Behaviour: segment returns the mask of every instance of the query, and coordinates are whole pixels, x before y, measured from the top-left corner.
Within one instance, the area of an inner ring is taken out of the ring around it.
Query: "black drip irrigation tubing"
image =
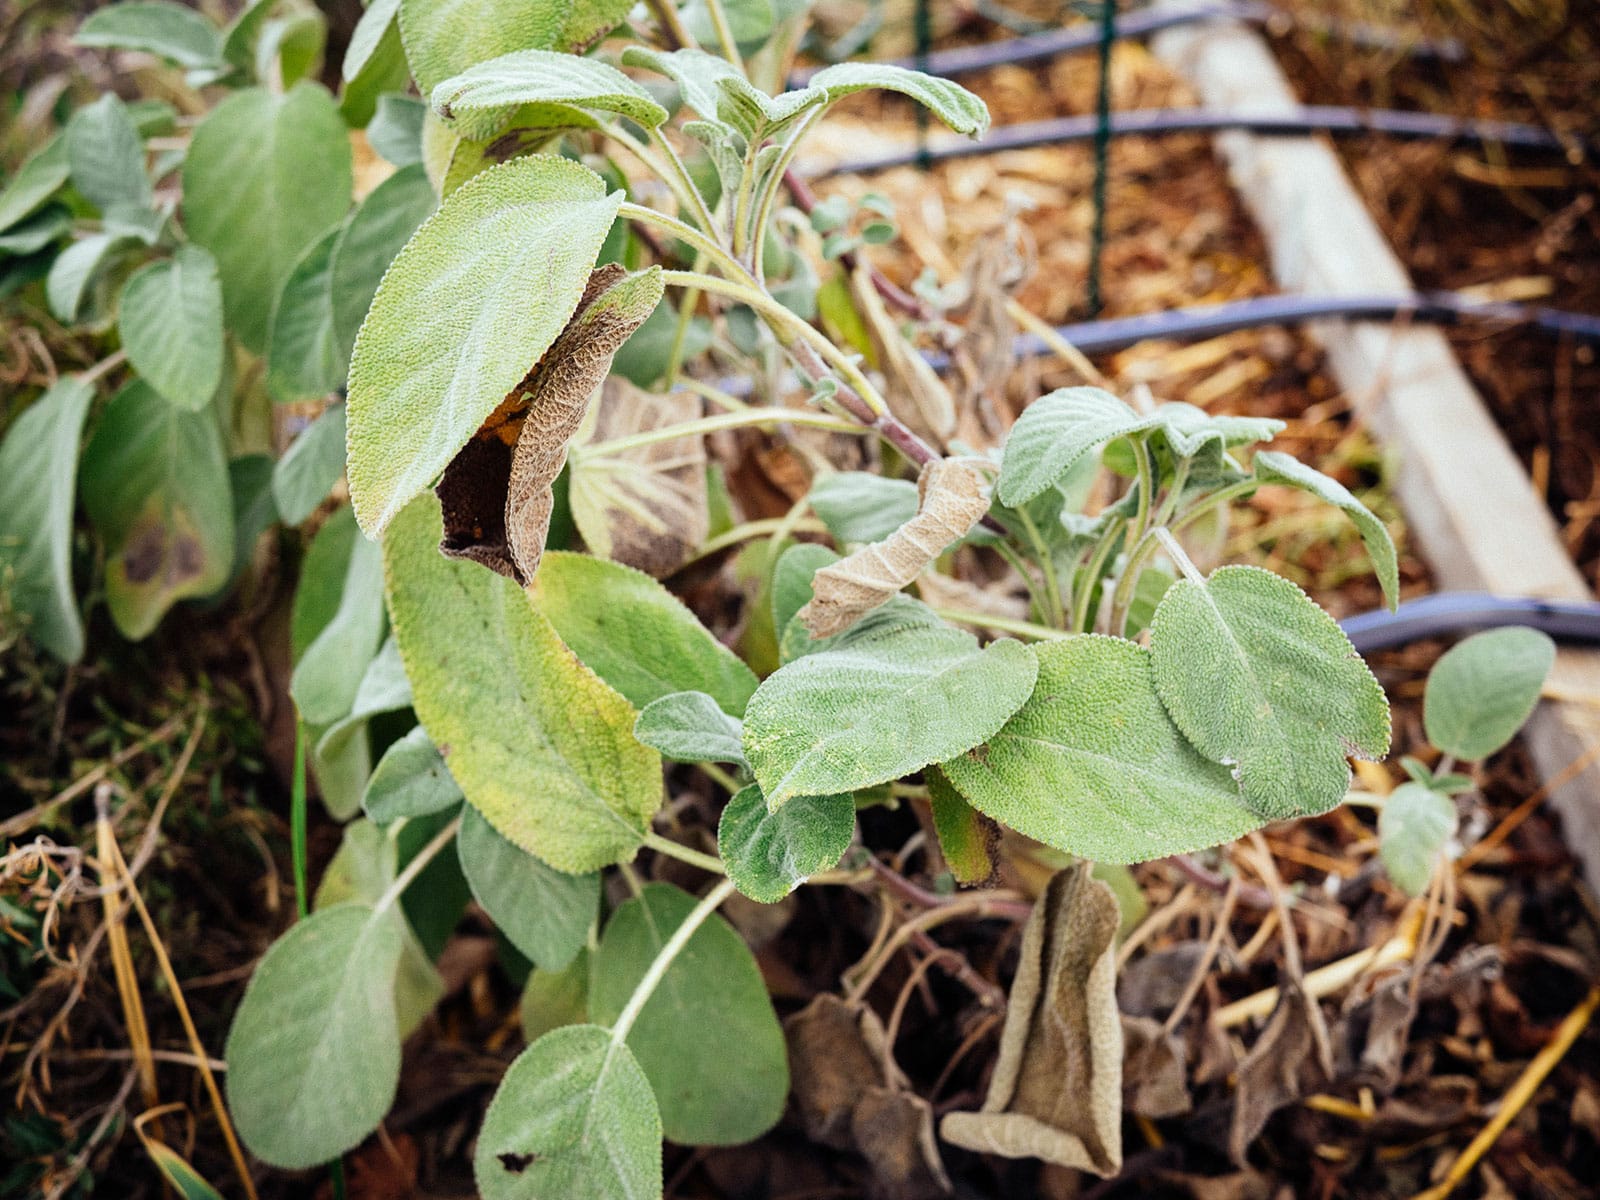
[[[1409,295],[1362,295],[1315,297],[1274,295],[1211,305],[1182,308],[1146,315],[1084,322],[1057,327],[1057,334],[1086,355],[1118,351],[1147,340],[1198,340],[1253,328],[1330,319],[1363,320],[1390,320],[1401,318],[1453,326],[1467,321],[1501,322],[1532,327],[1548,334],[1570,337],[1583,342],[1600,343],[1600,316],[1513,302],[1485,301],[1453,292],[1428,292]],[[1050,346],[1034,334],[1022,334],[1013,345],[1018,355],[1036,356],[1050,352]],[[930,361],[937,369],[945,360],[930,356]]]
[[[1244,3],[1204,5],[1179,11],[1143,10],[1117,16],[1116,40],[1143,38],[1165,29],[1205,20],[1232,20],[1265,25],[1281,23],[1311,24],[1316,32],[1334,35],[1355,43],[1399,50],[1415,58],[1458,63],[1467,56],[1463,44],[1453,38],[1440,41],[1409,38],[1365,23],[1309,22],[1268,3]],[[1003,65],[1023,64],[1098,48],[1100,34],[1093,24],[934,52],[922,59],[911,58],[891,60],[892,64],[951,78]],[[788,86],[804,87],[821,67],[792,71]]]
[[[1561,601],[1497,596],[1480,593],[1446,593],[1431,595],[1401,604],[1396,611],[1380,610],[1351,617],[1339,623],[1358,653],[1365,654],[1432,638],[1507,626],[1524,626],[1540,630],[1558,641],[1600,644],[1600,601]]]
[[[1334,106],[1302,106],[1290,114],[1221,113],[1200,109],[1160,109],[1125,111],[1111,114],[1109,133],[1116,137],[1238,130],[1264,136],[1304,136],[1317,133],[1340,135],[1381,134],[1396,138],[1478,142],[1520,149],[1561,153],[1576,164],[1595,154],[1600,143],[1523,123],[1459,118],[1429,113]],[[912,147],[835,163],[813,172],[812,177],[871,173],[904,166],[1093,140],[1100,126],[1096,116],[1086,115],[1017,123],[992,129],[981,141],[944,139],[925,147]]]

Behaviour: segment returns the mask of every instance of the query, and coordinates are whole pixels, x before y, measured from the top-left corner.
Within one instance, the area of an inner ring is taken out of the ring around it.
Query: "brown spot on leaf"
[[[508,1151],[497,1155],[498,1159],[504,1169],[510,1174],[521,1174],[537,1161],[539,1156],[534,1153],[522,1154]]]
[[[129,583],[137,585],[148,583],[155,578],[163,563],[166,547],[165,531],[158,525],[146,524],[129,539],[123,550],[122,561],[125,575]]]

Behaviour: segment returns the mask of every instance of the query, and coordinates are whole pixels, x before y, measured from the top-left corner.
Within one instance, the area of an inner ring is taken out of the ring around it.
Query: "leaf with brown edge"
[[[591,552],[662,578],[681,568],[706,540],[709,530],[704,443],[698,435],[611,452],[595,453],[589,449],[628,435],[647,433],[700,417],[702,403],[691,392],[651,393],[618,376],[605,380],[600,399],[571,448],[569,498],[575,523]]]
[[[444,513],[444,536],[439,547],[445,555],[479,563],[523,584],[535,574],[544,546],[554,502],[552,486],[565,463],[569,444],[582,423],[591,399],[608,374],[613,355],[656,306],[663,292],[659,267],[632,275],[615,263],[593,270],[574,315],[517,388],[513,389],[450,463],[436,487]]]
[[[917,515],[885,539],[862,548],[815,574],[812,599],[798,615],[816,639],[837,634],[888,600],[917,578],[947,547],[967,534],[987,513],[990,503],[984,492],[985,479],[977,464],[963,460],[939,459],[926,464],[919,478],[919,503]]]
[[[1114,943],[1120,922],[1119,908],[1111,890],[1093,877],[1086,862],[1054,876],[1037,903],[1024,931],[1018,970],[1013,984],[998,1058],[985,1102],[980,1112],[946,1114],[939,1130],[946,1141],[970,1150],[1010,1157],[1032,1157],[1107,1177],[1121,1168],[1122,1032],[1116,1004]]]

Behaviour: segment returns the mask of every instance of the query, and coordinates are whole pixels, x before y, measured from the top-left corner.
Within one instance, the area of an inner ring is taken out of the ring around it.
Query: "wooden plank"
[[[1558,536],[1554,521],[1442,335],[1432,328],[1329,322],[1312,326],[1339,383],[1380,437],[1402,457],[1395,489],[1417,544],[1442,588],[1569,599],[1594,598]],[[1234,185],[1266,237],[1276,279],[1284,290],[1309,296],[1409,291],[1413,283],[1373,221],[1329,143],[1315,138],[1264,138],[1230,131],[1215,138]],[[1527,744],[1591,886],[1600,889],[1600,760],[1572,769],[1600,746],[1600,652],[1562,648],[1549,684],[1554,698],[1543,703],[1526,729]],[[1295,110],[1300,103],[1263,38],[1236,22],[1218,21],[1170,29],[1151,41],[1155,54],[1190,82],[1206,107],[1234,112],[1281,113]]]

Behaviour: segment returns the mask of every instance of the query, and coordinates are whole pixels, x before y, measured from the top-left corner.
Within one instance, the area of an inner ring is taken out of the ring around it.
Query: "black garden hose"
[[[1286,12],[1270,4],[1242,0],[1238,3],[1206,4],[1183,10],[1142,10],[1118,15],[1116,36],[1118,40],[1142,38],[1168,28],[1205,20],[1228,19],[1254,24],[1292,23],[1311,26],[1317,32],[1338,36],[1352,43],[1402,51],[1412,57],[1459,63],[1467,56],[1463,44],[1453,38],[1440,41],[1412,40],[1368,24],[1337,22],[1315,23]],[[913,59],[891,60],[893,65],[921,69],[948,79],[1001,65],[1024,64],[1097,48],[1100,34],[1092,23],[993,42],[938,51],[927,56],[925,67]],[[803,87],[821,67],[799,69],[790,74],[789,87]]]
[[[1600,601],[1564,601],[1498,596],[1483,593],[1449,592],[1430,595],[1401,604],[1397,611],[1377,610],[1348,618],[1339,623],[1357,651],[1364,654],[1441,636],[1508,626],[1524,626],[1540,630],[1558,641],[1600,644]]]
[[[1460,118],[1430,113],[1317,105],[1300,107],[1290,114],[1221,113],[1197,108],[1133,110],[1111,114],[1109,133],[1114,137],[1239,130],[1262,136],[1304,136],[1317,133],[1352,135],[1378,133],[1395,138],[1478,142],[1520,149],[1560,153],[1577,162],[1597,153],[1593,140],[1563,136],[1538,126],[1514,122]],[[1096,116],[1085,115],[1016,123],[991,129],[981,141],[958,139],[940,140],[924,148],[910,147],[838,162],[811,173],[812,178],[843,174],[865,174],[902,166],[1094,140],[1099,126]]]

